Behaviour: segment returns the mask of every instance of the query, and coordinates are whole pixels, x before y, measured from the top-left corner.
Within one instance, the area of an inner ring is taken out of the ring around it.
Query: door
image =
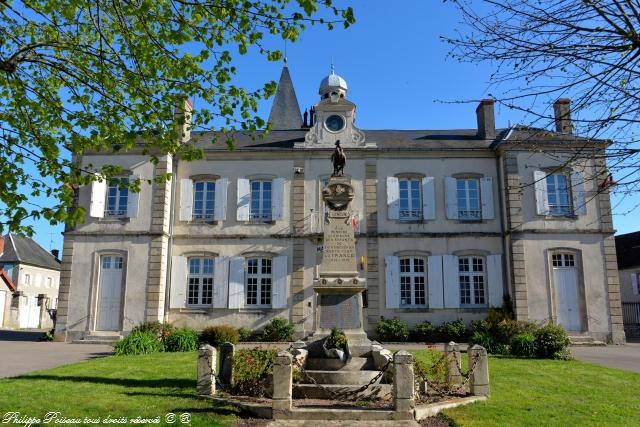
[[[121,311],[122,282],[123,266],[123,257],[112,255],[105,255],[100,258],[100,269],[98,287],[97,316],[96,325],[96,330],[101,331],[119,331],[121,323],[120,315]]]
[[[39,328],[39,318],[40,308],[37,304],[37,297],[33,296],[23,296],[20,301],[19,308],[19,328]]]
[[[0,326],[1,328],[4,324],[4,314],[6,299],[6,292],[4,291],[0,291]]]
[[[579,305],[578,278],[578,273],[575,260],[575,254],[553,254],[552,258],[555,288],[557,320],[567,331],[581,331],[582,329]]]

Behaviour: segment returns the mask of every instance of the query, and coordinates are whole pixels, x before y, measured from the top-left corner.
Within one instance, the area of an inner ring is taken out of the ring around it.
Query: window
[[[105,215],[110,216],[127,216],[128,198],[129,195],[127,186],[128,184],[128,178],[115,178],[110,181],[107,190],[107,202],[106,204]]]
[[[484,258],[475,256],[458,257],[458,264],[460,292],[460,305],[486,305],[485,274]]]
[[[24,284],[27,285],[31,285],[31,275],[29,274],[25,274],[24,277]]]
[[[458,220],[482,220],[482,215],[480,201],[479,180],[475,178],[458,178],[456,181],[456,192],[458,211]]]
[[[122,269],[123,267],[123,257],[115,256],[103,256],[102,259],[102,268],[105,269]]]
[[[416,257],[404,257],[399,259],[400,271],[400,307],[417,307],[426,305],[426,294],[425,290],[426,276],[425,259]]]
[[[53,286],[53,281],[51,277],[47,277],[46,280],[46,285],[48,288],[52,288]]]
[[[214,217],[215,191],[215,181],[195,181],[193,185],[194,196],[193,203],[193,220],[212,220]]]
[[[552,263],[553,267],[575,267],[575,255],[567,253],[562,254],[558,253],[559,254],[552,254]]]
[[[267,258],[250,258],[247,260],[246,291],[246,305],[253,306],[270,306],[272,294],[272,260]]]
[[[569,193],[568,176],[564,174],[551,174],[546,177],[547,193],[547,197],[550,215],[572,215],[573,211],[571,204],[571,199]]]
[[[250,183],[251,198],[250,211],[250,219],[260,221],[272,221],[272,182],[267,180],[252,180]]]
[[[189,258],[189,271],[187,283],[188,284],[187,295],[187,305],[212,305],[213,291],[214,260],[211,258]]]
[[[402,220],[421,220],[423,215],[422,210],[421,185],[421,180],[414,178],[405,178],[403,179],[399,179],[399,197],[400,205],[399,218]]]

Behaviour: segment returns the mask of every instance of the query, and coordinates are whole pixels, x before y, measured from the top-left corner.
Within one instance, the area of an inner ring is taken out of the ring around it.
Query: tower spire
[[[272,129],[276,130],[299,129],[302,127],[302,120],[299,106],[288,67],[288,60],[285,58],[280,78],[268,120],[272,125]]]

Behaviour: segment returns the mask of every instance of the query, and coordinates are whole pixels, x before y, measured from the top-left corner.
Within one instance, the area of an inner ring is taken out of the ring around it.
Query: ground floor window
[[[399,259],[400,271],[400,306],[405,307],[417,307],[426,305],[426,262],[424,258],[416,257],[403,257]]]
[[[484,258],[476,256],[462,256],[458,258],[459,270],[460,300],[460,305],[486,305],[486,300],[485,271]]]
[[[213,258],[189,258],[188,292],[187,301],[187,305],[212,305],[213,289],[214,265]]]
[[[246,288],[246,305],[251,306],[270,306],[272,302],[272,260],[268,258],[248,258],[247,263]]]

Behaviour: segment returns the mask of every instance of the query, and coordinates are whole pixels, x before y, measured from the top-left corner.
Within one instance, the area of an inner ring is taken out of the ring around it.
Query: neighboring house
[[[621,298],[623,310],[623,317],[625,332],[628,337],[640,337],[640,231],[626,234],[615,236],[618,266],[621,290]]]
[[[57,308],[60,277],[60,262],[54,254],[48,252],[30,238],[19,236],[11,233],[0,237],[0,327],[17,328],[51,328],[53,324],[49,311]]]
[[[348,158],[345,172],[355,190],[353,218],[359,274],[367,279],[365,329],[372,332],[379,319],[398,317],[413,325],[426,319],[436,324],[461,318],[468,322],[485,317],[490,306],[501,306],[504,296],[511,296],[517,320],[561,322],[572,334],[583,334],[611,342],[624,342],[614,239],[603,154],[607,143],[572,136],[569,100],[556,101],[556,132],[518,126],[496,130],[493,101],[484,99],[476,110],[478,129],[452,130],[359,130],[355,125],[356,106],[347,99],[347,83],[333,72],[321,82],[318,104],[302,118],[289,73],[285,64],[270,115],[273,130],[259,139],[238,132],[236,149],[230,152],[222,141],[211,145],[212,133],[191,132],[185,124],[182,143],[203,147],[204,159],[190,162],[165,154],[155,166],[141,146],[127,153],[86,152],[76,160],[85,167],[117,163],[126,171],[114,182],[99,181],[78,189],[77,203],[90,213],[84,223],[65,232],[57,337],[70,340],[126,333],[140,322],[158,320],[196,328],[222,323],[256,329],[278,315],[293,321],[299,337],[313,332],[316,299],[312,286],[322,255],[323,204],[320,193],[332,171],[329,158],[338,139]],[[131,193],[117,184],[124,179],[144,179],[141,193]],[[166,171],[175,177],[170,183],[143,184]],[[398,108],[386,93],[379,108]],[[188,102],[175,110],[188,119],[191,106]]]

